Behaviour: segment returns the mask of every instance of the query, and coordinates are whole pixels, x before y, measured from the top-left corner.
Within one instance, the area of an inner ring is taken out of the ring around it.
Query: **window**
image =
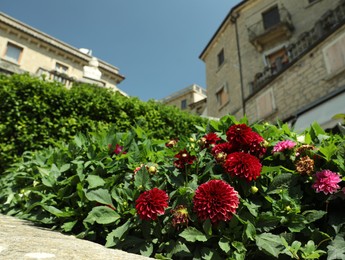
[[[20,61],[21,55],[23,50],[24,49],[16,45],[9,42],[8,42],[6,50],[4,57],[8,60],[15,63],[19,63]]]
[[[68,68],[68,67],[59,63],[56,63],[55,68],[56,71],[60,73],[64,73],[67,74]]]
[[[279,10],[277,6],[274,6],[274,7],[270,9],[262,14],[263,19],[264,29],[268,29],[280,23],[280,17]]]
[[[264,92],[264,93],[257,97],[256,102],[256,107],[259,121],[261,119],[263,119],[273,114],[276,110],[274,98],[273,91],[272,89],[268,89],[268,90]]]
[[[224,106],[229,100],[228,89],[227,84],[224,84],[223,86],[219,88],[216,92],[216,96],[218,105],[220,107]]]
[[[224,49],[223,49],[218,53],[217,58],[218,56],[218,67],[219,67],[223,64],[225,59],[224,56]]]
[[[310,4],[315,2],[319,0],[308,0],[309,5]]]
[[[266,60],[268,64],[271,69],[271,72],[274,73],[278,72],[283,69],[285,65],[289,62],[288,54],[286,48],[284,47],[266,56]]]
[[[187,100],[185,99],[181,101],[181,109],[186,109],[187,107]]]
[[[328,73],[331,74],[336,73],[342,71],[345,67],[345,34],[339,38],[323,49],[324,58],[325,60]]]

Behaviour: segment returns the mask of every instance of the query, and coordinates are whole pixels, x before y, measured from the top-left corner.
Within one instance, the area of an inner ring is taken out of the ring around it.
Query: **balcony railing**
[[[40,67],[37,71],[37,75],[42,76],[44,75],[45,78],[52,81],[57,81],[63,84],[68,88],[72,86],[73,82],[77,81],[73,78],[63,73],[61,73],[55,70],[49,70],[51,71],[41,68]]]
[[[285,7],[281,7],[276,10],[278,10],[279,21],[273,25],[268,27],[265,25],[264,20],[261,20],[247,28],[248,32],[249,40],[260,52],[264,49],[264,45],[271,42],[279,40],[283,40],[288,39],[291,35],[294,28],[291,18],[291,16]]]
[[[255,93],[281,73],[297,60],[303,55],[315,46],[318,42],[334,32],[338,28],[344,24],[345,24],[345,0],[340,3],[338,7],[333,10],[329,10],[322,15],[318,21],[317,21],[312,29],[303,33],[298,37],[297,41],[287,46],[288,57],[288,61],[284,64],[280,64],[273,70],[269,67],[265,67],[263,71],[255,74],[253,82],[250,82],[251,89],[251,93]]]

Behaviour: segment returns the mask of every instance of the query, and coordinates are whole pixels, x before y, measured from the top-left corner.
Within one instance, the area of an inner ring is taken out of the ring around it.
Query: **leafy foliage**
[[[207,121],[200,117],[189,114],[174,107],[169,107],[154,101],[143,102],[136,98],[129,98],[100,87],[84,84],[75,85],[69,90],[57,82],[49,82],[26,75],[14,75],[10,76],[0,75],[0,173],[12,162],[25,151],[42,149],[59,141],[70,141],[78,132],[85,133],[95,131],[101,128],[113,125],[118,132],[126,131],[137,124],[153,138],[166,138],[189,134],[195,131],[194,126]]]
[[[0,200],[2,212],[23,218],[114,248],[161,259],[304,259],[318,259],[324,257],[331,259],[342,259],[344,255],[345,216],[343,210],[345,205],[344,184],[344,136],[326,134],[318,125],[314,124],[301,135],[296,134],[285,125],[254,124],[250,127],[264,138],[267,151],[260,159],[262,166],[261,175],[255,180],[248,181],[226,173],[214,156],[210,147],[205,147],[203,138],[208,132],[216,133],[225,143],[227,129],[234,124],[247,123],[245,118],[239,121],[227,115],[218,122],[212,121],[207,127],[199,126],[198,133],[182,136],[175,146],[166,146],[168,139],[155,139],[140,127],[134,127],[120,133],[116,128],[100,130],[89,134],[78,133],[69,144],[57,143],[55,147],[35,152],[25,152],[20,161],[10,167],[0,180]],[[238,191],[240,205],[230,221],[213,224],[209,219],[201,222],[193,209],[193,200],[196,189],[210,180],[224,180]],[[135,207],[137,198],[144,192],[154,188],[162,189],[169,195],[169,207],[156,220],[148,221],[139,218]],[[317,193],[312,187],[316,180],[315,173],[326,168],[341,175],[340,187],[332,194]],[[175,155],[184,150],[190,157],[196,160],[182,168],[177,167]],[[310,174],[303,173],[303,167],[297,168],[300,158],[307,156],[313,160],[313,168]],[[295,148],[273,153],[273,147],[283,140],[290,140],[296,143]],[[112,152],[115,145],[122,148],[116,153]],[[180,218],[176,222],[176,211]]]

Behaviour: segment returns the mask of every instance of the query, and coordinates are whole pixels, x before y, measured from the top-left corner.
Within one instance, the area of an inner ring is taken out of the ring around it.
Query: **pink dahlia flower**
[[[283,140],[285,141],[281,141],[276,144],[273,148],[272,153],[282,152],[286,150],[289,150],[296,146],[296,143],[294,141],[288,140]]]
[[[236,212],[239,204],[239,199],[237,191],[230,185],[224,181],[220,180],[211,180],[207,182],[200,185],[197,189],[194,196],[193,201],[194,206],[193,208],[196,213],[198,217],[201,221],[204,221],[209,218],[212,224],[216,224],[221,221],[229,221]]]
[[[135,207],[138,214],[141,219],[146,220],[156,220],[158,215],[160,215],[164,214],[165,210],[168,206],[168,196],[166,192],[157,188],[153,188],[153,189],[146,191],[140,195],[136,201],[136,205]]]
[[[244,152],[235,152],[228,155],[226,160],[223,166],[226,172],[227,172],[233,176],[238,176],[242,178],[244,178],[248,181],[255,180],[260,176],[260,171],[261,173],[262,166],[259,160],[259,159],[252,155]]]
[[[312,188],[314,188],[317,193],[322,192],[327,195],[327,194],[331,194],[337,192],[340,187],[338,184],[341,180],[340,175],[336,173],[329,170],[322,170],[324,171],[317,172],[316,175],[316,179],[313,185],[312,184]]]

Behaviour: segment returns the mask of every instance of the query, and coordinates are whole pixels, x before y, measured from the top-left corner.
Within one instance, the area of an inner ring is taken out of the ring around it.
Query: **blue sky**
[[[0,4],[1,11],[76,48],[86,48],[91,49],[94,56],[119,68],[120,73],[127,78],[117,86],[127,93],[144,101],[163,98],[194,83],[206,88],[205,64],[198,57],[232,7],[240,2],[240,0],[109,0],[61,0],[57,1],[37,0],[26,1],[20,0],[2,0]]]

